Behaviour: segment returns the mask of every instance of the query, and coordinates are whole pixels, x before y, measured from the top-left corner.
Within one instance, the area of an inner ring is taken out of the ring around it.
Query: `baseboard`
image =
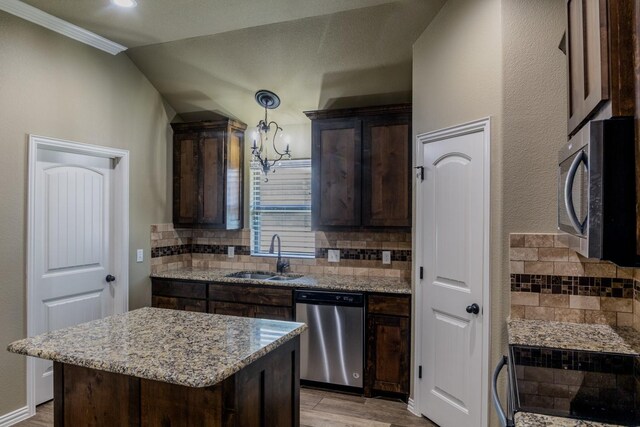
[[[4,415],[0,416],[0,427],[8,427],[13,425],[30,417],[34,414],[29,413],[29,409],[28,405],[23,407],[11,412]]]
[[[413,398],[409,398],[407,407],[408,411],[417,416],[421,417],[421,414],[418,413],[415,406],[415,402]]]

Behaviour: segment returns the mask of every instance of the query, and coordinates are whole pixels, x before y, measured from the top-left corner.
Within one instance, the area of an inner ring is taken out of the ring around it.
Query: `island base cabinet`
[[[155,426],[180,427],[194,426],[219,427],[248,427],[257,426],[274,427],[299,426],[299,354],[300,338],[296,337],[247,366],[221,383],[210,387],[196,388],[150,380],[57,362],[54,363],[54,427],[87,426]]]

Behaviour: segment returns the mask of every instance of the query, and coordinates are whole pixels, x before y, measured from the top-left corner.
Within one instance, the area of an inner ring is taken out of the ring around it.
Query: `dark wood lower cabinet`
[[[237,316],[244,317],[254,317],[252,307],[246,304],[238,303],[234,303],[214,301],[209,301],[209,313],[225,315]]]
[[[293,303],[293,290],[290,288],[281,288],[270,286],[231,285],[227,284],[210,284],[208,290],[209,294],[208,297],[210,300],[231,302],[260,305],[281,306],[287,306],[291,307]]]
[[[255,311],[254,313],[256,318],[260,318],[276,320],[294,320],[293,311],[291,308],[286,307],[264,306],[254,306]]]
[[[209,301],[209,313],[257,318],[288,321],[289,320],[293,320],[293,312],[291,308],[287,307],[270,306],[254,305],[242,303],[237,303],[214,301]]]
[[[194,282],[152,279],[152,306],[158,308],[181,310],[197,312],[207,312],[206,291],[207,293],[206,284]]]
[[[104,426],[161,426],[180,427],[194,426],[217,427],[251,427],[255,426],[276,427],[299,426],[300,391],[299,386],[299,337],[296,337],[241,370],[217,385],[205,388],[194,388],[101,371],[58,362],[54,363],[54,427],[91,426],[99,427]]]
[[[379,395],[394,395],[408,400],[410,389],[410,333],[410,318],[411,297],[407,295],[399,296],[395,295],[373,294],[367,298],[366,337],[365,396],[369,397]]]
[[[368,353],[366,371],[366,381],[365,392],[369,395],[374,395],[378,392],[389,393],[396,393],[408,396],[409,391],[410,353],[409,343],[410,337],[409,318],[377,315],[369,315],[367,323],[368,332],[367,349]]]
[[[406,400],[409,395],[410,371],[410,343],[411,295],[368,293],[367,298],[367,307],[366,311],[364,393],[366,397],[390,395]],[[225,315],[291,321],[295,319],[294,312],[293,289],[284,287],[245,285],[176,281],[153,279],[153,292],[152,303],[154,307],[203,312]]]
[[[289,288],[281,288],[270,286],[233,285],[225,284],[209,284],[202,282],[174,281],[159,279],[152,279],[152,307],[228,315],[279,320],[293,320],[293,290]]]
[[[207,305],[206,300],[201,300],[182,298],[159,296],[152,296],[152,307],[170,309],[207,313]]]

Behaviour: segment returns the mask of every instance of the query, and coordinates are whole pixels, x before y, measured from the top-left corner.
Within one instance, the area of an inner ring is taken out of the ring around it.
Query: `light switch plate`
[[[235,247],[233,246],[228,246],[228,250],[227,252],[228,258],[234,258],[235,254]]]
[[[382,263],[385,264],[391,264],[391,251],[382,251]]]
[[[328,252],[328,262],[333,262],[335,263],[340,262],[340,250],[335,250],[329,249]]]
[[[144,260],[144,254],[143,249],[137,249],[136,254],[136,262],[139,263],[143,262]]]

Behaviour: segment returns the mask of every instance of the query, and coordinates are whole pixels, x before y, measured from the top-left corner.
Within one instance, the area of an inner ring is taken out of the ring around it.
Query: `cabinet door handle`
[[[588,168],[588,160],[585,152],[581,151],[574,159],[569,169],[566,179],[564,189],[564,199],[566,211],[572,226],[580,234],[584,234],[587,218],[582,224],[579,220],[576,213],[573,200],[573,187],[578,169],[583,161]]]
[[[492,390],[491,389],[493,403],[497,413],[500,427],[509,427],[513,426],[512,420],[507,417],[500,401],[497,391],[497,383],[499,375],[501,371],[504,367],[508,365],[508,360],[507,356],[502,356],[501,360],[496,367],[494,373],[493,372]]]

